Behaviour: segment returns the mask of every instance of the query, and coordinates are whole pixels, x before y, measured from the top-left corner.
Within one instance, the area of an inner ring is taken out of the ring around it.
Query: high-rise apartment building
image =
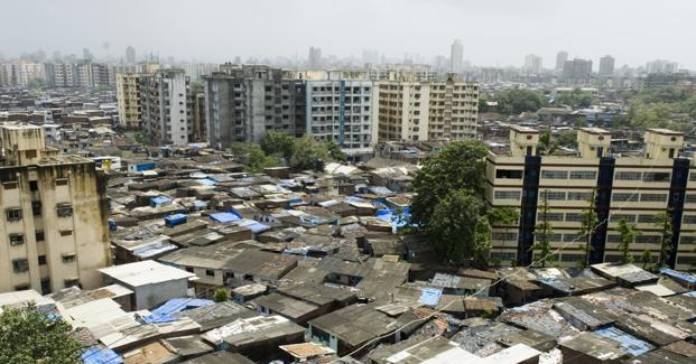
[[[107,227],[108,211],[108,201],[105,192],[105,181],[98,175],[93,161],[75,155],[61,155],[59,150],[46,148],[43,129],[37,126],[6,123],[0,127],[0,145],[3,157],[0,167],[0,181],[2,192],[2,233],[0,237],[0,292],[16,290],[33,289],[45,293],[53,292],[75,285],[90,289],[100,287],[102,278],[97,270],[110,264],[109,236]]]
[[[493,207],[510,207],[519,211],[520,223],[493,226],[492,257],[505,262],[513,262],[518,265],[528,265],[542,258],[532,247],[541,237],[536,228],[541,221],[547,221],[553,229],[549,237],[555,260],[564,266],[576,266],[584,259],[586,242],[590,241],[589,263],[616,262],[620,257],[618,224],[622,220],[634,226],[638,232],[630,246],[630,254],[639,262],[647,250],[653,262],[659,258],[662,238],[667,238],[669,249],[668,264],[679,269],[691,269],[696,262],[696,168],[692,159],[679,157],[684,144],[684,134],[663,129],[649,129],[644,135],[645,155],[638,157],[614,156],[611,151],[611,134],[606,130],[595,128],[584,128],[578,131],[578,156],[540,156],[537,152],[539,131],[524,127],[512,127],[510,135],[510,149],[505,152],[490,152],[487,158],[487,199]],[[589,237],[582,234],[582,219],[593,204],[597,220]],[[670,229],[664,236],[657,217],[669,213]]]
[[[177,145],[185,145],[191,141],[191,99],[189,95],[189,80],[182,69],[165,69],[146,75],[141,75],[139,80],[140,88],[140,101],[142,113],[142,126],[148,137],[150,143],[162,145],[168,144]]]
[[[461,72],[463,69],[463,46],[461,40],[456,40],[451,44],[450,61],[450,72],[457,73]]]
[[[308,62],[308,68],[311,69],[318,69],[322,67],[322,58],[321,49],[317,47],[310,47],[309,49]]]
[[[601,76],[610,76],[614,74],[615,59],[611,56],[610,55],[606,55],[606,56],[600,58],[599,68],[598,73]]]
[[[5,86],[14,86],[27,87],[33,80],[45,80],[45,70],[43,64],[20,62],[18,63],[12,63],[0,64],[0,85]]]
[[[562,71],[564,68],[565,63],[568,59],[568,52],[564,51],[559,51],[556,56],[556,60],[555,69],[558,71]]]
[[[306,81],[306,134],[318,140],[335,142],[351,159],[356,160],[372,155],[372,147],[376,142],[376,123],[373,119],[376,105],[375,89],[371,81],[351,80]]]
[[[564,62],[563,73],[563,78],[567,81],[573,83],[579,83],[581,84],[590,82],[592,74],[592,61],[588,60],[575,58],[575,59]]]
[[[295,136],[304,136],[306,123],[304,82],[298,79],[286,78],[283,70],[264,66],[243,66],[227,64],[220,67],[220,71],[204,77],[206,106],[206,126],[209,144],[214,147],[227,148],[232,142],[257,142],[270,130],[279,130]]]
[[[129,45],[126,49],[125,54],[125,59],[127,64],[135,64],[136,60],[136,51],[134,47],[130,46]]]
[[[670,74],[678,72],[678,64],[675,62],[670,62],[672,61],[658,59],[647,63],[646,66],[647,73],[652,74]]]
[[[131,129],[136,129],[141,127],[142,118],[142,114],[140,94],[140,75],[133,73],[117,74],[117,99],[119,115],[119,123],[121,127]]]
[[[543,59],[539,55],[530,54],[525,56],[524,68],[527,73],[539,74],[542,70],[543,64],[542,65]]]
[[[478,104],[478,84],[454,81],[450,76],[446,82],[391,81],[378,82],[378,140],[461,140],[471,138],[476,138],[477,132]]]

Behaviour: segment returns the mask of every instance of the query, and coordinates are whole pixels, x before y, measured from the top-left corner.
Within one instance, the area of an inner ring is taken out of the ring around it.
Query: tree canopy
[[[486,266],[491,243],[492,225],[498,223],[504,223],[515,219],[515,212],[508,209],[490,209],[484,198],[484,160],[487,150],[483,144],[477,141],[452,142],[434,155],[428,158],[414,180],[414,187],[416,194],[411,205],[412,221],[421,229],[427,232],[432,239],[435,252],[444,260],[453,263],[459,263],[470,259],[475,265]]]
[[[15,308],[5,307],[0,315],[0,363],[15,363],[19,364],[42,363],[71,364],[80,362],[79,358],[81,351],[80,344],[73,338],[69,334],[71,330],[70,325],[59,319],[53,319],[40,312],[33,306],[22,308]]]
[[[246,164],[248,170],[256,172],[265,168],[284,164],[292,168],[303,170],[323,170],[324,163],[329,160],[344,161],[348,159],[339,146],[332,142],[324,142],[318,141],[308,136],[297,138],[284,132],[271,130],[265,134],[258,144],[248,143],[234,143],[231,147],[233,153],[239,156],[242,162]]]
[[[501,112],[512,114],[519,114],[523,112],[535,112],[543,106],[544,106],[546,101],[544,97],[541,93],[527,89],[517,88],[512,88],[503,91],[496,95],[495,99],[498,103],[497,109]]]

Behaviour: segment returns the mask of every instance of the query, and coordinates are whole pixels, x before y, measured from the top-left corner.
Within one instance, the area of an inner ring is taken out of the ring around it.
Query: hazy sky
[[[151,49],[163,56],[214,62],[243,58],[280,56],[306,58],[310,44],[320,47],[324,55],[352,56],[360,57],[363,49],[375,49],[390,57],[400,57],[407,53],[419,53],[428,60],[439,54],[448,56],[451,41],[457,37],[464,42],[464,57],[478,65],[522,65],[525,54],[536,53],[544,58],[544,67],[553,68],[556,51],[566,49],[572,57],[592,58],[596,64],[603,54],[613,54],[618,67],[624,64],[639,65],[656,58],[671,59],[685,67],[696,68],[696,25],[696,1],[690,0],[345,0],[117,0],[2,0],[0,27],[0,53],[14,57],[22,52],[43,49],[50,55],[54,50],[81,55],[82,48],[88,47],[97,55],[123,55],[127,45],[133,45],[140,56]]]

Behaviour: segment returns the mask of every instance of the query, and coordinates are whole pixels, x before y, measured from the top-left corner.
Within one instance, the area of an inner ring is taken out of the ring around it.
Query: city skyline
[[[74,0],[58,3],[37,0],[8,4],[5,9],[10,16],[0,26],[0,53],[8,58],[42,49],[50,57],[53,52],[81,55],[86,47],[97,57],[124,58],[126,47],[133,46],[140,58],[152,52],[163,58],[172,56],[178,59],[208,62],[222,62],[236,59],[283,57],[292,60],[305,60],[309,46],[321,47],[323,56],[360,59],[363,51],[375,49],[390,59],[402,59],[406,54],[417,55],[427,64],[439,56],[447,56],[453,39],[461,39],[464,46],[463,59],[479,66],[520,67],[525,54],[536,54],[551,61],[559,50],[566,50],[573,57],[594,60],[597,64],[600,57],[610,53],[617,61],[617,69],[623,65],[642,66],[654,59],[669,59],[686,68],[696,68],[696,54],[688,54],[683,46],[688,42],[689,15],[696,12],[696,5],[667,3],[657,12],[636,2],[618,1],[607,3],[596,1],[583,2],[582,6],[570,2],[538,1],[531,5],[502,0],[473,5],[446,0],[431,2],[358,1],[347,4],[330,4],[309,0],[288,2],[234,3],[211,1],[199,3],[149,1],[142,4],[129,1],[108,3],[98,9],[86,5],[85,0]],[[582,26],[568,26],[568,13],[583,20]],[[182,27],[176,26],[183,17],[197,26]],[[632,9],[631,17],[621,18],[621,13],[629,4]],[[317,13],[342,15],[338,17],[314,17]],[[670,12],[669,21],[659,16],[659,12]],[[401,16],[390,16],[392,10],[398,6]],[[51,25],[26,27],[30,23]],[[139,12],[129,11],[137,4]],[[419,26],[413,26],[413,19],[418,19]],[[232,19],[237,28],[228,27]],[[592,10],[601,5],[603,12]],[[72,22],[80,18],[80,27]],[[546,62],[546,68],[552,67],[552,62]],[[651,28],[641,26],[650,22]],[[473,33],[471,28],[482,29]]]

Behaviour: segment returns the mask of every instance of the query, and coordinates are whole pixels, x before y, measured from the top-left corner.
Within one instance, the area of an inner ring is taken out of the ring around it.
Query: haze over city
[[[445,0],[425,1],[404,0],[368,1],[362,0],[345,2],[313,0],[287,1],[180,1],[145,1],[131,0],[106,2],[97,6],[90,0],[70,0],[64,1],[29,0],[8,2],[3,5],[4,20],[0,24],[0,54],[11,57],[41,49],[50,55],[54,52],[81,54],[82,48],[88,48],[98,57],[122,57],[124,49],[131,44],[143,56],[151,51],[161,57],[208,62],[221,62],[235,59],[287,57],[292,60],[306,58],[308,46],[321,47],[325,56],[361,58],[363,50],[374,50],[391,60],[411,59],[426,64],[439,55],[448,56],[452,39],[461,39],[464,45],[464,58],[476,66],[520,66],[526,53],[543,56],[545,68],[553,68],[553,58],[558,50],[567,50],[571,57],[597,59],[606,53],[616,57],[617,67],[623,65],[638,66],[657,58],[674,60],[687,69],[696,67],[696,54],[690,45],[694,34],[691,21],[696,13],[696,3],[688,1],[653,2],[645,0],[536,1],[498,0],[479,2]]]

